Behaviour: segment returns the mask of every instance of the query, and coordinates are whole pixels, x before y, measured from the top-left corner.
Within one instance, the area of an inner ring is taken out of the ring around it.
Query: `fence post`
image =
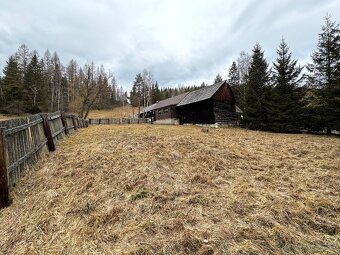
[[[50,125],[47,114],[41,114],[41,117],[43,121],[43,124],[45,135],[47,139],[47,144],[49,151],[55,151],[55,145],[54,143],[52,134]]]
[[[77,120],[76,122],[76,118],[73,114],[72,116],[73,123],[74,127],[74,130],[77,130],[78,129]]]
[[[69,133],[67,122],[66,117],[64,113],[62,113],[61,116],[62,123],[65,129],[65,134],[68,135]]]
[[[6,150],[5,135],[4,130],[5,132],[5,128],[0,128],[0,209],[9,206],[9,197],[8,176],[7,169],[6,154]]]

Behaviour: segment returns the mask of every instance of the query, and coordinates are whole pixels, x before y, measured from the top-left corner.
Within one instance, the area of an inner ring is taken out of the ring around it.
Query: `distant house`
[[[229,85],[226,81],[224,81],[190,92],[181,94],[174,97],[163,100],[143,109],[139,116],[144,116],[152,118],[156,123],[173,124],[179,124],[190,123],[197,124],[229,123],[233,123],[237,121],[237,116],[240,114],[236,112],[235,97]]]

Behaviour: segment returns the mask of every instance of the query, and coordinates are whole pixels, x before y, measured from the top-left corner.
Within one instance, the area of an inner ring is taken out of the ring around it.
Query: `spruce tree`
[[[161,96],[160,93],[161,93],[159,89],[158,82],[156,81],[153,85],[152,93],[151,98],[151,104],[153,104],[161,100]]]
[[[228,82],[232,89],[236,100],[236,102],[239,106],[240,104],[242,99],[241,96],[241,91],[239,71],[237,65],[235,61],[234,60],[229,70],[228,78]]]
[[[135,80],[132,89],[130,93],[130,97],[131,105],[135,107],[139,106],[138,107],[139,112],[140,114],[140,108],[142,101],[142,96],[143,82],[143,78],[141,73],[138,73],[135,78]]]
[[[47,87],[45,88],[43,68],[39,62],[38,58],[36,54],[34,54],[29,64],[28,64],[26,72],[24,78],[24,87],[25,101],[27,109],[30,113],[35,113],[47,108]]]
[[[228,74],[229,78],[228,81],[230,85],[235,87],[239,85],[240,81],[239,77],[239,73],[236,62],[234,60],[229,70],[229,76]]]
[[[264,57],[264,53],[261,48],[259,44],[255,44],[253,51],[252,60],[247,77],[246,90],[246,97],[244,109],[244,121],[247,127],[255,129],[263,129],[267,128],[268,122],[268,103],[269,97],[270,87],[268,83],[269,79],[268,63]]]
[[[319,36],[317,48],[312,55],[312,63],[307,66],[310,73],[309,78],[310,85],[317,89],[317,94],[321,103],[316,107],[317,116],[311,120],[313,121],[319,121],[317,126],[313,128],[319,129],[326,128],[328,133],[330,133],[331,129],[340,130],[340,33],[339,24],[331,20],[331,17],[327,15],[325,18],[325,23],[322,27],[322,30]]]
[[[22,105],[23,89],[21,81],[21,77],[17,62],[13,56],[11,56],[8,60],[6,66],[3,71],[4,73],[4,77],[2,81],[2,85],[5,102],[5,104],[7,107],[8,111],[18,114],[22,111]]]
[[[214,83],[217,83],[223,81],[223,80],[222,76],[218,73],[215,78]]]
[[[283,38],[277,51],[278,56],[276,61],[273,65],[273,77],[274,86],[271,92],[269,115],[269,129],[280,132],[292,132],[299,131],[300,125],[300,116],[301,112],[300,97],[298,89],[298,86],[302,78],[301,74],[302,68],[297,65],[297,60],[292,60],[289,48]]]

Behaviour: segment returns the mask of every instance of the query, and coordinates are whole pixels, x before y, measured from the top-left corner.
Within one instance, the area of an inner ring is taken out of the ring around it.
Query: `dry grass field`
[[[128,106],[121,107],[117,107],[110,110],[91,110],[89,114],[88,118],[125,118],[132,117],[134,112],[135,115],[138,111],[138,107],[133,107],[130,105],[126,105]]]
[[[7,115],[0,114],[0,121],[8,120],[17,118],[24,117],[22,116],[9,115],[5,114]]]
[[[340,140],[334,137],[282,134],[248,131],[236,128],[210,129],[206,132],[195,126],[112,125],[108,126],[94,126],[79,131],[70,138],[60,141],[56,152],[45,156],[21,181],[12,191],[13,203],[10,207],[0,211],[0,254],[200,254],[204,255],[217,254],[340,254]]]

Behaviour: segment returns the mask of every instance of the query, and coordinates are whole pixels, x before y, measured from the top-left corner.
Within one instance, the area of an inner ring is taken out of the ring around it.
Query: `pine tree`
[[[247,127],[257,129],[263,129],[267,127],[268,121],[268,104],[270,88],[268,83],[269,79],[268,63],[264,57],[264,53],[261,48],[259,44],[255,44],[253,51],[252,60],[247,77],[246,90],[246,97],[244,109],[244,120]]]
[[[239,73],[236,62],[234,60],[229,70],[229,74],[228,77],[229,77],[228,81],[230,85],[235,87],[239,85],[240,82],[239,77]]]
[[[307,68],[310,73],[309,78],[310,85],[318,89],[317,92],[321,102],[316,109],[317,115],[311,121],[319,120],[318,125],[313,127],[317,129],[327,128],[327,133],[331,133],[331,129],[340,130],[340,33],[339,24],[332,21],[330,16],[325,16],[325,23],[322,27],[322,30],[319,36],[317,48],[312,55],[312,59],[313,63],[309,64]]]
[[[215,78],[214,83],[217,83],[223,81],[223,80],[222,76],[218,73]]]
[[[298,89],[298,85],[300,84],[302,78],[301,74],[302,68],[297,65],[297,60],[292,60],[289,48],[283,38],[277,51],[278,57],[275,63],[273,63],[273,78],[274,86],[271,92],[269,115],[269,129],[281,132],[294,132],[299,131],[300,128],[301,100]]]
[[[132,90],[130,93],[130,97],[131,105],[135,107],[139,106],[138,107],[139,112],[140,114],[140,108],[142,101],[143,91],[143,78],[141,73],[138,73],[135,78],[134,84],[133,85]]]
[[[237,65],[235,61],[234,60],[229,70],[228,78],[228,82],[232,89],[237,103],[239,104],[242,99],[241,96],[241,91],[239,71]]]
[[[160,93],[161,93],[159,89],[158,82],[156,81],[153,86],[151,98],[151,104],[153,104],[161,100],[161,97]]]
[[[26,106],[28,111],[32,113],[40,112],[41,110],[46,109],[47,101],[47,90],[45,87],[43,71],[41,64],[38,60],[37,54],[34,54],[29,64],[28,64],[26,72],[24,78],[24,88],[25,100]]]
[[[5,104],[7,107],[8,111],[12,111],[17,114],[19,114],[22,110],[23,87],[22,87],[20,71],[19,71],[17,62],[14,57],[11,56],[8,60],[6,66],[3,71],[4,75],[4,77],[2,81],[2,85],[5,102]]]

